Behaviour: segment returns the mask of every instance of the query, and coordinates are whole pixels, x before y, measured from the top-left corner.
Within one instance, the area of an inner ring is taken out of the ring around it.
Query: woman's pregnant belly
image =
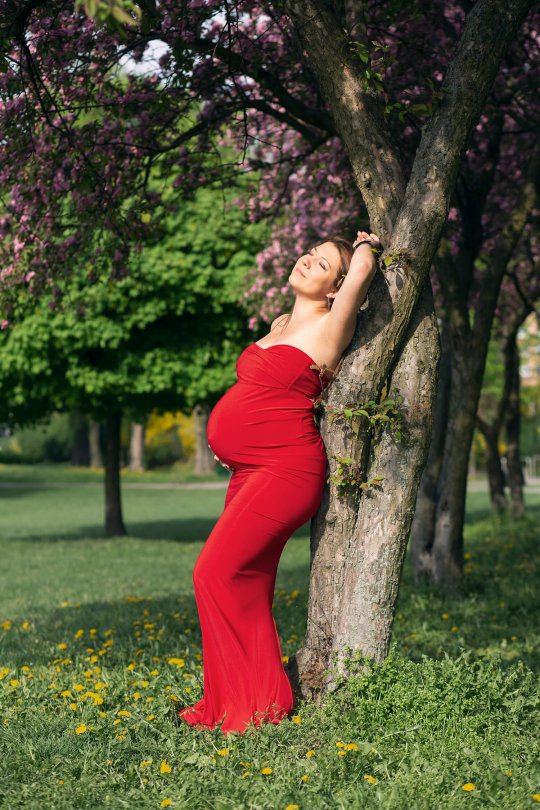
[[[210,414],[207,427],[208,444],[222,462],[235,468],[266,465],[274,463],[286,462],[289,466],[297,464],[301,468],[310,462],[318,462],[319,467],[326,459],[325,446],[314,419],[313,402],[303,394],[285,389],[254,385],[237,381],[217,403]]]

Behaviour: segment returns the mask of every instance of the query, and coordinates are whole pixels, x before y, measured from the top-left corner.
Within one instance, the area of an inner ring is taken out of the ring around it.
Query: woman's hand
[[[231,472],[235,472],[235,468],[229,466],[222,462],[216,454],[213,454],[214,459],[222,466]],[[209,443],[207,443],[207,445],[212,451],[212,449]]]
[[[361,260],[365,260],[369,255],[375,263],[375,253],[372,249],[372,247],[382,250],[382,245],[379,238],[376,234],[358,230],[356,239],[353,243],[353,247],[356,247],[357,243],[367,239],[371,241],[371,245],[367,243],[362,244],[354,251],[353,260],[357,255]]]

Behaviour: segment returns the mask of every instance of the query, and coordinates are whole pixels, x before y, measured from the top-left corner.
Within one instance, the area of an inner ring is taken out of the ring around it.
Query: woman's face
[[[319,297],[323,300],[327,293],[334,290],[334,283],[341,266],[341,260],[338,248],[332,242],[325,242],[321,244],[315,244],[303,255],[296,262],[289,276],[289,281],[293,289],[310,297]]]

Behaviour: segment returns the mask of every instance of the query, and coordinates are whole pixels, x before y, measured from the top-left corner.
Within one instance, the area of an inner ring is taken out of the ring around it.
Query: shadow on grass
[[[156,542],[169,541],[180,543],[205,542],[218,520],[194,518],[185,520],[151,521],[124,521],[127,531],[125,539],[143,540]],[[41,543],[47,543],[95,540],[103,540],[108,542],[116,538],[105,535],[103,527],[95,524],[81,527],[75,531],[48,533],[26,533],[22,536],[16,538],[17,542]],[[290,539],[292,540],[309,535],[309,523],[294,532]]]

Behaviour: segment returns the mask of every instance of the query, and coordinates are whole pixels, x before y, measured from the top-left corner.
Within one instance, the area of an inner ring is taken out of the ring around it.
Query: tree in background
[[[44,292],[38,299],[19,288],[11,328],[0,333],[0,381],[5,395],[1,404],[1,421],[26,425],[55,411],[78,409],[95,421],[105,423],[105,531],[107,535],[125,535],[120,492],[120,432],[122,415],[139,422],[152,410],[189,412],[197,405],[211,406],[234,381],[238,346],[247,341],[246,314],[238,303],[238,295],[261,241],[265,226],[247,223],[244,209],[229,204],[224,215],[220,196],[210,189],[200,189],[193,199],[163,220],[159,237],[141,253],[141,259],[129,273],[114,283],[106,279],[88,286],[85,266],[75,268],[67,278],[56,280],[61,289],[60,303],[53,307],[54,297]]]

